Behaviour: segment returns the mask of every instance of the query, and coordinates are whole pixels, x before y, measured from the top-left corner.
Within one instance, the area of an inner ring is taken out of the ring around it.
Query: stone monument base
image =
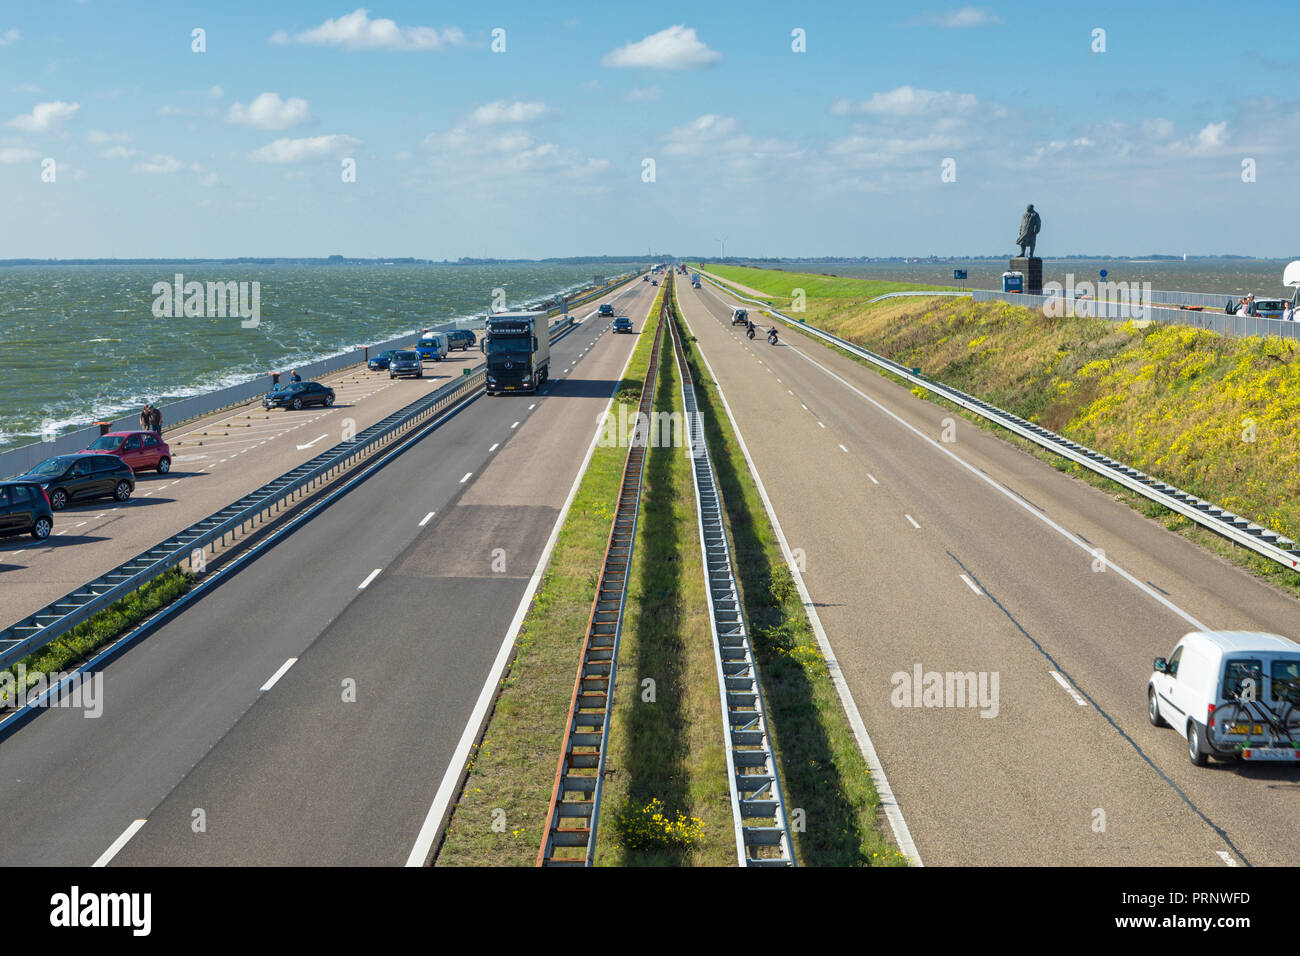
[[[1009,271],[1022,272],[1025,278],[1024,285],[1024,293],[1034,295],[1042,295],[1043,286],[1042,273],[1042,260],[1038,257],[1012,257],[1009,262]]]

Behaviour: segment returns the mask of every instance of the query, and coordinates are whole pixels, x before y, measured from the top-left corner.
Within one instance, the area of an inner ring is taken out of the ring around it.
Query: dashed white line
[[[521,422],[517,421],[511,425],[511,429],[513,429],[517,427],[520,423]]]
[[[982,590],[964,573],[959,575],[962,581],[964,581],[969,588],[977,595],[983,595]]]
[[[381,572],[383,568],[376,568],[364,579],[358,587],[358,590],[365,589]]]
[[[92,868],[101,868],[106,866],[147,821],[146,819],[136,819],[128,827],[93,864]]]
[[[493,452],[499,447],[499,443],[494,443],[489,449],[489,453]]]
[[[839,444],[839,446],[843,452],[848,453],[848,449],[842,444]]]
[[[536,407],[536,403],[532,404],[528,407],[528,410],[532,410]]]
[[[259,688],[263,692],[269,691],[282,676],[298,661],[298,657],[293,657],[286,660],[276,672]]]
[[[434,516],[437,512],[431,511],[419,522],[419,526],[422,527],[426,525]]]
[[[1225,864],[1230,867],[1237,867],[1238,864],[1227,851],[1219,850],[1215,852]]]
[[[801,406],[804,410],[808,410],[807,405],[801,402]]]
[[[818,424],[821,428],[825,429],[826,426],[825,426],[823,422],[819,421],[818,420]]]
[[[918,529],[921,527],[910,514],[905,514],[905,518],[913,525],[913,527]]]
[[[1063,676],[1054,670],[1049,672],[1054,679],[1067,691],[1078,705],[1083,706],[1087,706],[1087,701],[1081,697],[1078,693]]]

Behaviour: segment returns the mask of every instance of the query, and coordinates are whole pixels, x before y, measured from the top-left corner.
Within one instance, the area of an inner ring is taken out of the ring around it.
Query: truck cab
[[[535,392],[549,378],[549,352],[550,340],[546,314],[542,312],[513,312],[490,315],[486,318],[483,350],[486,357],[486,389],[488,396],[508,392]]]

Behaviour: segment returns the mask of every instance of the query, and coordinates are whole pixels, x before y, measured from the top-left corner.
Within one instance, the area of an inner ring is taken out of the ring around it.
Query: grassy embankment
[[[725,520],[754,651],[788,809],[803,811],[804,827],[794,833],[796,857],[801,865],[906,865],[906,860],[884,835],[879,800],[773,530],[717,390],[684,323],[680,326],[714,468],[724,503]]]
[[[598,444],[573,501],[540,586],[517,639],[515,657],[504,679],[482,740],[472,753],[468,778],[454,808],[435,865],[534,865],[542,835],[582,642],[611,525],[628,448]],[[648,364],[659,303],[657,299],[615,396],[610,414],[635,414]]]
[[[75,627],[65,635],[23,659],[19,664],[24,668],[29,687],[41,675],[72,670],[88,660],[95,651],[111,643],[191,589],[196,581],[195,576],[181,569],[175,569],[156,578],[121,600]],[[10,702],[0,696],[0,706],[11,706]],[[16,665],[10,672],[18,674]]]
[[[1052,318],[1037,310],[997,302],[976,304],[964,298],[885,301],[867,306],[877,283],[836,279],[823,299],[811,292],[817,276],[718,266],[718,275],[758,288],[801,285],[809,289],[807,321],[1055,431],[1300,541],[1300,448],[1296,441],[1300,407],[1300,343],[1276,338],[1234,338],[1187,327],[1075,317]],[[1300,577],[1195,525],[1188,519],[964,412],[971,419],[1067,472],[1102,487],[1149,516],[1284,587],[1300,593]]]

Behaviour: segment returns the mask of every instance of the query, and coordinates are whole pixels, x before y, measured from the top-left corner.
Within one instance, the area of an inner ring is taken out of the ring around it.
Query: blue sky
[[[1299,255],[1300,54],[1289,36],[1294,6],[1282,3],[863,3],[471,4],[304,2],[200,4],[51,0],[0,5],[0,257],[323,255],[450,257],[717,252],[719,236],[735,256],[989,254],[1011,253],[1020,212],[1032,201],[1044,217],[1038,253]],[[204,30],[205,52],[193,51],[193,29]],[[806,52],[792,50],[795,29],[804,31]],[[493,51],[493,30],[504,30],[504,52]],[[343,182],[344,160],[355,162],[355,181]]]

